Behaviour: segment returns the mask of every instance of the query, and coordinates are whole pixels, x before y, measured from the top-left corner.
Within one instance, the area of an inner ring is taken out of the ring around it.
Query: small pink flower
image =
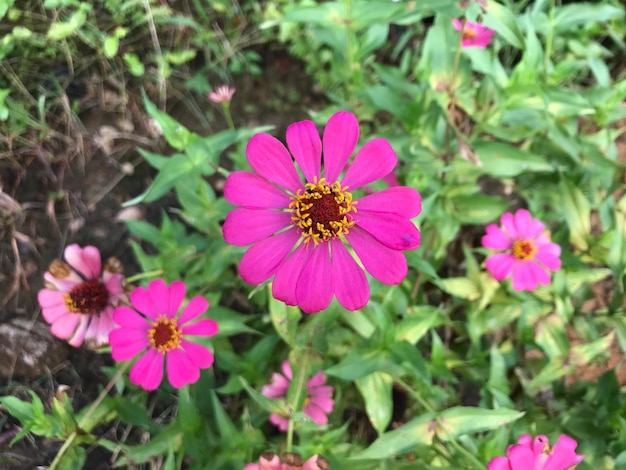
[[[486,470],[571,470],[584,459],[584,455],[576,454],[575,451],[577,444],[575,440],[565,435],[561,435],[554,446],[550,445],[547,437],[543,435],[538,436],[533,439],[530,435],[522,435],[519,439],[517,444],[509,446],[506,452],[508,457],[496,457],[490,461]]]
[[[482,245],[487,248],[503,251],[487,258],[485,265],[495,278],[499,281],[511,276],[513,288],[518,291],[525,290],[535,290],[538,284],[545,285],[550,284],[550,275],[547,270],[557,271],[561,265],[560,257],[561,249],[559,245],[551,242],[543,224],[539,220],[531,218],[530,213],[524,209],[519,209],[515,214],[509,213],[503,214],[501,218],[502,228],[490,223],[486,228],[486,235],[482,237]]]
[[[334,403],[332,397],[333,387],[325,385],[326,379],[324,372],[319,372],[308,380],[306,387],[307,394],[305,398],[303,412],[311,418],[316,424],[326,424],[328,421],[327,414],[333,411]],[[262,387],[262,394],[270,398],[285,399],[292,379],[292,371],[289,363],[287,360],[282,363],[282,370],[284,375],[277,373],[273,373],[271,383]],[[282,431],[287,431],[288,427],[288,418],[272,413],[269,420]]]
[[[234,87],[230,87],[226,85],[221,85],[216,88],[216,90],[209,93],[208,98],[215,103],[226,103],[230,102],[236,90]]]
[[[251,463],[246,465],[242,470],[329,470],[328,462],[322,457],[316,454],[303,463],[301,458],[298,454],[290,453],[284,453],[279,456],[273,453],[265,453],[259,459],[259,464]]]
[[[215,359],[207,347],[188,340],[188,336],[214,336],[218,331],[218,325],[213,319],[205,318],[194,321],[208,309],[209,303],[204,297],[196,296],[188,302],[180,315],[178,313],[186,293],[186,285],[180,281],[175,281],[168,287],[162,279],[151,281],[147,289],[139,286],[131,293],[130,298],[134,309],[124,306],[115,309],[113,319],[120,327],[110,333],[109,340],[113,359],[117,361],[126,361],[138,355],[142,355],[132,367],[130,373],[131,382],[148,390],[155,390],[162,381],[165,361],[169,381],[175,388],[180,388],[187,384],[196,382],[200,376],[200,369],[210,367]]]
[[[472,47],[484,48],[491,43],[494,35],[495,35],[495,31],[488,28],[479,23],[474,23],[467,21],[462,22],[458,19],[454,18],[452,21],[454,28],[458,31],[462,31],[462,36],[461,45],[463,48]]]
[[[51,325],[51,331],[54,336],[68,341],[71,346],[79,347],[85,340],[92,348],[108,344],[109,333],[115,326],[112,317],[114,308],[121,302],[127,302],[127,297],[123,290],[123,277],[121,264],[116,258],[110,258],[101,273],[102,264],[99,250],[92,245],[82,248],[75,243],[64,248],[64,257],[67,263],[60,260],[54,260],[44,275],[46,289],[39,290],[38,299],[44,319]]]
[[[277,139],[266,133],[255,134],[249,142],[246,150],[247,158],[254,172],[238,171],[231,173],[225,183],[224,196],[232,204],[242,206],[228,213],[222,229],[226,242],[238,246],[252,245],[242,257],[239,267],[240,276],[249,284],[259,284],[273,277],[272,290],[273,296],[289,305],[297,305],[310,314],[325,309],[335,296],[340,304],[348,310],[360,309],[368,302],[370,295],[369,285],[364,269],[383,284],[399,284],[407,273],[407,263],[403,251],[417,248],[420,242],[420,233],[411,220],[421,211],[421,197],[415,188],[396,186],[357,198],[355,191],[390,174],[397,163],[397,156],[388,141],[382,138],[373,139],[362,146],[348,168],[348,163],[359,139],[359,122],[351,112],[339,111],[328,120],[321,139],[313,121],[303,121],[290,124],[286,133],[287,148]],[[305,179],[304,183],[294,163],[294,158]],[[346,246],[352,246],[354,255]]]

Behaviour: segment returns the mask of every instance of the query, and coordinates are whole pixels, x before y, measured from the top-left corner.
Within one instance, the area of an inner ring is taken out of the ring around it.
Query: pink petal
[[[365,274],[362,269],[356,262],[343,244],[341,239],[331,239],[332,259],[332,283],[334,284],[335,294],[339,303],[345,308],[352,311],[364,307],[368,302],[370,295],[369,285]]]
[[[113,315],[113,321],[123,327],[138,329],[145,331],[147,331],[151,324],[144,316],[140,315],[134,310],[126,306],[120,306],[115,309]]]
[[[307,381],[307,390],[309,390],[309,393],[313,393],[312,391],[318,387],[325,384],[326,382],[326,378],[324,373],[320,371],[312,377]]]
[[[262,177],[287,189],[295,194],[298,189],[302,189],[304,185],[295,169],[291,156],[283,144],[277,138],[265,133],[259,133],[252,137],[248,143],[246,150],[246,154],[249,162],[253,169]]]
[[[95,279],[100,276],[101,262],[100,253],[98,249],[92,246],[88,246],[83,249],[82,250],[78,244],[73,244],[66,247],[64,254],[65,259],[70,266],[84,275],[86,279]]]
[[[63,293],[55,290],[47,289],[43,289],[38,292],[38,302],[42,308],[62,306],[66,305]]]
[[[561,435],[553,448],[550,456],[544,469],[549,470],[569,469],[578,464],[586,457],[582,454],[575,454],[575,450],[577,446],[577,441],[566,435]]]
[[[518,291],[527,290],[531,291],[537,289],[537,279],[535,278],[535,274],[531,267],[533,263],[531,262],[521,262],[519,263],[515,263],[513,267],[512,278],[512,285],[513,289]]]
[[[156,279],[150,282],[147,289],[153,304],[156,310],[159,314],[165,314],[169,318],[173,318],[177,312],[172,312],[169,310],[170,300],[169,288],[163,279]]]
[[[181,342],[182,347],[187,354],[190,359],[197,367],[202,369],[210,367],[214,361],[214,357],[211,351],[206,347],[202,345],[188,341],[183,339]]]
[[[324,174],[327,181],[331,184],[338,180],[340,174],[354,150],[359,137],[359,124],[354,114],[344,111],[339,111],[332,116],[328,121],[324,130],[323,137],[323,144]]]
[[[461,31],[463,29],[463,25],[459,19],[455,18],[453,18],[452,21],[452,23],[454,27],[457,31]]]
[[[369,212],[384,213],[390,213],[409,218],[417,216],[421,211],[421,197],[418,191],[414,188],[402,186],[395,186],[369,195],[359,199],[357,206],[358,213],[365,211]]]
[[[530,213],[525,209],[519,209],[514,215],[514,221],[517,232],[519,238],[525,240],[531,238],[529,231],[531,224],[532,219]]]
[[[511,213],[504,213],[501,218],[501,222],[503,227],[508,235],[512,239],[520,239],[515,224],[514,219],[514,215]]]
[[[281,370],[282,370],[285,377],[290,380],[293,378],[292,371],[290,364],[288,360],[286,360],[281,363]]]
[[[109,332],[109,343],[111,346],[111,356],[116,361],[123,361],[131,359],[149,347],[150,345],[148,337],[148,332],[129,328],[119,328]]]
[[[105,271],[103,273],[102,279],[106,289],[111,294],[117,295],[121,294],[126,295],[123,292],[123,284],[124,276],[121,274],[116,274]]]
[[[196,296],[191,299],[185,307],[182,313],[178,319],[178,323],[182,325],[206,312],[209,307],[209,302],[205,298],[200,296]]]
[[[131,382],[142,387],[147,390],[153,390],[157,389],[161,382],[163,377],[163,371],[164,355],[154,348],[149,348],[144,355],[140,357],[132,367],[129,376]]]
[[[230,174],[226,180],[224,188],[224,196],[227,201],[234,205],[249,208],[265,209],[274,208],[288,208],[290,201],[289,195],[275,186],[265,179],[253,173],[245,171],[237,171]]]
[[[171,350],[166,353],[166,363],[168,379],[172,386],[176,388],[180,388],[190,383],[194,383],[200,378],[200,370],[187,355],[186,352],[181,349],[176,348]]]
[[[264,239],[291,225],[291,221],[292,214],[288,212],[280,212],[275,210],[238,208],[231,211],[227,216],[222,228],[225,241],[230,244],[237,246],[246,246]]]
[[[534,464],[535,458],[533,452],[528,448],[521,445],[514,445],[510,446],[507,452],[509,459],[511,470],[527,470],[534,469]]]
[[[347,186],[351,190],[357,189],[364,185],[382,178],[392,172],[393,169],[397,163],[397,157],[393,149],[387,140],[383,138],[376,138],[363,145],[358,152],[353,162],[347,170],[342,182],[342,186]]]
[[[99,321],[96,323],[92,322],[86,338],[93,338],[98,345],[109,345],[108,339],[111,331],[117,328],[117,326],[113,321],[113,307],[107,306],[97,317]]]
[[[301,236],[299,230],[291,229],[260,241],[250,247],[243,256],[240,262],[239,269],[240,274],[244,281],[249,284],[257,284],[265,281],[272,276]]]
[[[510,276],[517,259],[513,256],[507,253],[498,253],[488,257],[485,263],[486,269],[490,271],[496,280],[500,281]]]
[[[168,310],[173,313],[177,313],[178,312],[186,294],[186,286],[184,282],[180,281],[175,281],[170,284],[169,290],[170,296],[169,306]]]
[[[286,140],[290,151],[300,167],[304,175],[308,182],[313,182],[315,178],[320,179],[321,169],[322,144],[318,130],[313,122],[308,120],[294,123],[287,128],[286,135]]]
[[[258,464],[253,463],[249,463],[244,466],[243,470],[260,470],[260,468]]]
[[[326,413],[332,412],[334,405],[334,400],[328,396],[320,396],[316,397],[311,397],[310,403],[316,406],[321,410]]]
[[[153,320],[157,319],[160,312],[156,308],[148,291],[148,290],[142,287],[137,287],[131,292],[130,297],[131,302],[134,307],[140,312],[144,314]]]
[[[483,236],[481,241],[483,246],[486,248],[499,250],[510,249],[512,245],[512,241],[510,237],[495,224],[490,224],[486,226],[486,235]]]
[[[317,424],[326,424],[328,421],[327,414],[313,403],[311,401],[308,405],[303,408],[303,412],[307,415]]]
[[[57,319],[65,315],[77,315],[74,313],[70,312],[64,304],[53,307],[42,308],[42,315],[47,323],[51,324],[57,321]]]
[[[308,262],[304,267],[296,285],[296,297],[299,305],[302,310],[308,313],[314,313],[328,307],[333,297],[334,288],[332,274],[332,270],[329,247],[327,243],[321,243],[319,246],[311,248],[313,252]]]
[[[318,460],[319,456],[316,454],[305,461],[302,467],[302,470],[322,470],[321,466],[318,464]]]
[[[272,398],[278,398],[285,397],[290,383],[286,378],[286,377],[278,373],[273,373],[271,378],[272,382],[270,384],[262,386],[262,394],[267,397]]]
[[[535,259],[542,264],[547,268],[553,271],[559,270],[561,266],[561,261],[559,258],[561,251],[560,245],[554,244],[550,244],[548,245],[538,245],[538,250],[535,256]]]
[[[287,258],[283,262],[278,268],[272,283],[272,295],[277,299],[287,304],[293,306],[297,305],[296,290],[296,285],[303,268],[307,263],[313,251],[308,245],[300,244],[292,254]]]
[[[182,332],[184,336],[212,336],[218,333],[219,328],[217,323],[214,319],[204,318],[193,323],[182,326]]]
[[[532,276],[539,284],[544,285],[548,285],[551,279],[549,273],[544,269],[537,264],[531,261],[527,262],[529,271],[530,271]]]
[[[357,227],[353,227],[350,232],[346,237],[354,249],[357,255],[367,271],[376,279],[381,282],[387,284],[398,284],[406,277],[408,270],[406,259],[402,252],[389,248],[381,243],[371,235]]]
[[[287,419],[276,414],[272,413],[270,416],[269,420],[270,422],[278,427],[280,431],[284,432],[287,431],[288,427],[288,419]]]
[[[50,272],[46,271],[44,274],[44,280],[48,283],[52,284],[58,291],[66,292],[70,290],[75,286],[85,281],[75,272],[71,269],[70,275],[63,279],[52,276]]]
[[[487,470],[511,470],[508,458],[500,456],[492,459],[487,465]]]
[[[409,219],[394,214],[386,213],[379,213],[359,212],[355,217],[357,226],[371,234],[379,241],[388,247],[397,250],[411,250],[417,248],[420,242],[420,233],[413,223]]]
[[[97,315],[92,318],[87,315],[80,315],[79,321],[77,326],[74,332],[71,337],[67,338],[69,344],[74,347],[78,347],[82,345],[86,336],[88,329],[92,323],[98,323]]]
[[[81,316],[80,314],[70,313],[68,314],[57,318],[51,326],[51,333],[55,336],[61,339],[65,339],[69,338],[73,335],[78,324],[80,320]]]

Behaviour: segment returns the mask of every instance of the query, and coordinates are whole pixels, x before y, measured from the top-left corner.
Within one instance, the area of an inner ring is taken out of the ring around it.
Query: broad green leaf
[[[86,461],[87,455],[87,451],[83,448],[76,444],[72,444],[63,456],[59,463],[58,470],[74,470],[83,468]]]
[[[435,422],[435,431],[437,435],[441,440],[446,441],[452,440],[462,435],[477,432],[481,432],[496,429],[520,418],[524,416],[525,412],[519,412],[514,410],[503,408],[493,410],[474,407],[459,407],[448,408],[439,414]]]
[[[523,49],[524,45],[524,37],[519,27],[514,13],[508,8],[492,0],[487,0],[486,14],[484,20],[485,26],[493,29],[510,44],[519,49]]]
[[[476,282],[464,277],[441,279],[435,282],[441,289],[448,293],[457,297],[472,301],[480,298],[480,289]]]
[[[165,59],[172,64],[176,65],[180,65],[185,63],[195,58],[197,53],[196,50],[183,50],[181,51],[170,51],[165,54]]]
[[[589,246],[587,240],[590,234],[590,214],[591,210],[590,203],[580,189],[568,179],[562,178],[559,184],[558,190],[555,194],[556,201],[556,205],[560,208],[569,228],[570,236],[570,242],[578,249],[585,252]]]
[[[370,374],[376,371],[384,371],[392,374],[401,373],[402,369],[397,365],[393,363],[387,354],[381,351],[374,351],[353,349],[343,360],[325,371],[327,375],[331,375],[342,379],[351,381]]]
[[[122,57],[129,69],[129,72],[134,76],[138,77],[143,76],[145,72],[145,68],[143,64],[137,55],[133,53],[124,53]]]
[[[556,13],[554,19],[555,32],[566,33],[570,32],[576,27],[582,25],[588,25],[595,22],[607,22],[613,19],[619,19],[624,20],[624,11],[616,6],[600,3],[600,4],[588,2],[577,2],[574,4],[561,6],[556,9]]]
[[[11,396],[0,397],[0,402],[8,411],[12,415],[20,421],[24,426],[33,419],[34,415],[33,410],[33,406],[30,402],[23,401],[17,397]],[[31,396],[32,394],[35,392],[31,392]]]
[[[441,325],[445,321],[440,311],[436,307],[428,306],[409,307],[406,315],[400,321],[395,324],[395,337],[396,341],[406,341],[412,344],[416,344],[430,329]]]
[[[169,144],[174,148],[178,150],[183,150],[189,145],[192,133],[168,114],[158,109],[149,99],[144,91],[142,89],[142,94],[145,108],[149,115],[157,121],[161,128],[163,135]]]
[[[496,196],[491,196],[480,194],[475,194],[471,195],[460,195],[451,199],[455,210],[454,217],[463,224],[485,224],[498,218],[508,207],[508,203],[501,198]]]
[[[563,356],[568,353],[569,345],[565,331],[565,320],[559,315],[553,314],[544,318],[537,324],[536,328],[535,341],[549,358],[553,358]]]
[[[357,388],[364,400],[368,418],[380,436],[383,433],[391,421],[393,409],[392,392],[392,387],[393,381],[392,376],[384,372],[375,372],[355,380]]]
[[[108,58],[112,58],[117,54],[119,47],[119,38],[116,36],[110,36],[105,39],[103,46],[104,56]]]
[[[294,306],[288,306],[283,302],[276,300],[273,296],[269,295],[269,311],[274,327],[277,332],[286,343],[292,347],[294,347],[298,323],[302,316],[300,309]]]
[[[599,357],[608,357],[615,339],[615,331],[610,331],[608,334],[594,341],[587,343],[573,346],[570,352],[570,357],[573,362],[578,365],[583,366],[590,364]]]
[[[551,172],[555,169],[542,157],[525,151],[504,143],[487,141],[477,141],[472,147],[483,164],[483,169],[485,173],[498,177],[510,177],[519,175],[526,172]]]

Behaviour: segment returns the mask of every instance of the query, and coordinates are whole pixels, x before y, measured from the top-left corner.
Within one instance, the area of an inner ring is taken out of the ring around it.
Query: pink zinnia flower
[[[224,195],[230,203],[243,207],[230,211],[223,226],[224,237],[228,243],[239,246],[252,245],[243,256],[239,266],[240,276],[249,284],[263,283],[273,276],[272,289],[273,296],[289,305],[298,305],[306,312],[316,312],[327,307],[335,294],[340,304],[350,311],[362,308],[369,299],[369,286],[365,273],[344,243],[350,244],[364,268],[376,279],[386,284],[397,284],[407,275],[407,263],[402,251],[416,248],[420,241],[420,233],[410,219],[421,212],[421,198],[416,189],[396,186],[356,199],[352,192],[390,174],[398,160],[388,141],[379,137],[363,145],[345,173],[340,176],[356,146],[359,136],[359,125],[353,113],[341,111],[329,118],[321,140],[313,121],[302,121],[289,125],[286,134],[288,149],[279,141],[267,133],[256,134],[249,142],[246,150],[248,160],[255,172],[237,171],[230,174],[225,184]],[[304,183],[294,165],[292,155],[306,179]]]
[[[236,90],[234,87],[230,87],[227,85],[221,85],[216,88],[216,90],[209,93],[208,98],[212,101],[216,103],[229,103]]]
[[[474,23],[467,21],[462,22],[458,19],[454,18],[452,21],[454,28],[458,31],[462,31],[462,36],[461,45],[463,48],[472,47],[484,48],[491,43],[494,35],[495,35],[495,31],[486,27],[479,23]]]
[[[259,459],[259,464],[251,463],[246,465],[242,470],[329,470],[328,462],[322,457],[316,454],[303,463],[301,458],[298,454],[290,453],[284,453],[279,456],[273,453],[265,453]]]
[[[506,452],[508,457],[496,457],[490,461],[487,466],[487,470],[571,470],[584,459],[584,455],[576,454],[575,451],[577,444],[575,440],[565,435],[561,435],[554,446],[550,446],[547,436],[542,435],[538,436],[533,439],[530,435],[522,435],[519,439],[517,444],[509,446]]]
[[[560,257],[561,249],[559,245],[551,242],[543,224],[539,220],[531,218],[530,213],[524,209],[520,209],[515,214],[507,213],[501,216],[502,229],[495,224],[489,224],[486,228],[486,235],[482,237],[482,243],[485,248],[504,251],[488,257],[485,264],[486,268],[491,272],[495,279],[500,280],[512,276],[514,290],[535,290],[538,284],[545,285],[550,284],[550,275],[547,270],[557,271],[561,265]]]
[[[51,331],[54,336],[68,341],[70,345],[77,347],[87,340],[91,347],[107,345],[109,333],[115,326],[112,317],[114,308],[121,301],[127,302],[127,297],[123,290],[123,276],[121,263],[115,258],[110,258],[101,273],[102,264],[99,250],[92,245],[82,248],[75,243],[64,248],[64,257],[67,263],[55,259],[44,274],[45,288],[39,291],[38,298],[44,319],[51,325]]]
[[[326,385],[326,378],[324,372],[319,372],[308,380],[306,387],[306,396],[304,402],[304,407],[302,411],[312,419],[316,424],[326,424],[328,421],[327,414],[333,411],[334,401],[331,397],[333,393],[333,388]],[[270,398],[285,399],[292,379],[292,372],[289,361],[285,360],[282,364],[283,375],[279,373],[273,373],[271,383],[262,387],[262,394]],[[288,429],[288,417],[282,416],[272,413],[269,420],[279,428],[283,432]]]
[[[175,388],[180,388],[187,384],[196,382],[200,376],[200,369],[210,367],[215,359],[207,347],[187,340],[188,336],[214,336],[218,331],[218,324],[213,320],[208,318],[196,319],[206,311],[209,306],[208,300],[200,296],[193,297],[178,316],[178,313],[186,293],[186,285],[180,281],[175,281],[168,287],[162,279],[151,281],[147,288],[137,287],[130,296],[133,307],[141,313],[123,305],[114,310],[113,319],[120,327],[110,332],[111,355],[115,361],[124,361],[141,355],[130,371],[130,381],[148,390],[155,390],[162,381],[165,361],[169,381]]]

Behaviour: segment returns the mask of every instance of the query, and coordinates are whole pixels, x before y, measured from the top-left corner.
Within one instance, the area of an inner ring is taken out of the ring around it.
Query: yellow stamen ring
[[[150,344],[160,352],[165,353],[180,346],[182,335],[182,329],[179,327],[176,318],[170,319],[164,315],[160,315],[149,330],[149,338]]]

